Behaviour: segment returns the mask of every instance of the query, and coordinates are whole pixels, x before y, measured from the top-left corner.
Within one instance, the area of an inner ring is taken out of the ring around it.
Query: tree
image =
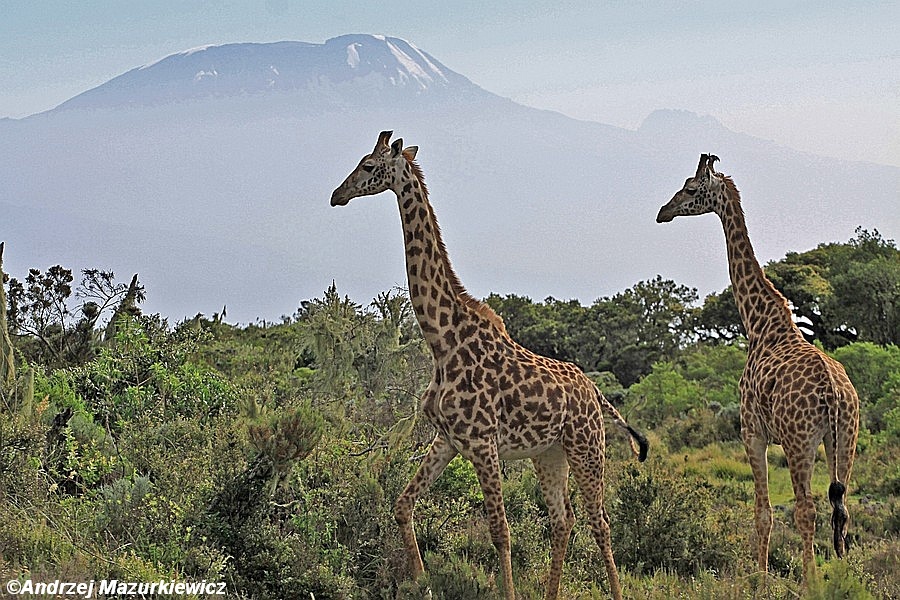
[[[658,276],[651,280],[640,282],[633,287],[611,297],[598,300],[592,307],[592,314],[596,315],[595,325],[604,336],[602,358],[597,370],[608,370],[614,373],[621,383],[627,387],[649,372],[654,362],[673,358],[679,350],[695,338],[695,325],[697,310],[694,306],[698,298],[696,290]]]
[[[880,344],[900,344],[900,253],[894,240],[884,239],[876,229],[871,232],[857,227],[856,234],[835,257],[830,266],[829,278],[833,291],[829,308],[837,322],[856,331],[860,341],[870,341]]]
[[[136,316],[140,313],[140,309],[136,305],[145,299],[144,287],[138,283],[138,275],[135,273],[124,295],[110,318],[108,323],[104,332],[104,340],[108,341],[115,338],[118,323],[121,318],[127,315],[132,316]],[[112,273],[109,273],[110,278],[101,280],[105,287],[98,289],[96,285],[93,289],[97,289],[97,293],[93,295],[99,299],[110,299],[118,295],[107,293],[103,294],[99,293],[101,290],[105,292],[111,292],[115,289],[110,285]],[[101,307],[98,312],[103,312]]]
[[[595,348],[590,348],[591,344],[584,341],[586,310],[577,300],[563,301],[548,296],[543,302],[534,303],[529,297],[513,295],[501,296],[492,294],[484,300],[504,319],[507,330],[514,339],[528,349],[541,355],[560,360],[575,362],[587,370],[594,359],[587,358]]]
[[[653,362],[674,356],[678,349],[694,338],[696,290],[657,276],[616,295],[596,300],[589,308],[574,300],[562,301],[549,297],[542,303],[536,303],[526,297],[511,295],[503,297],[493,294],[485,299],[505,321],[507,330],[515,340],[536,353],[559,360],[573,362],[586,371],[611,371],[623,385],[628,386],[650,371]]]
[[[26,341],[22,349],[33,361],[54,366],[83,363],[95,355],[97,337],[95,327],[100,319],[128,295],[129,286],[116,282],[113,272],[94,269],[83,270],[80,284],[73,289],[72,285],[74,278],[71,270],[56,264],[44,272],[31,268],[23,283],[15,278],[9,279],[8,316],[10,331]],[[134,289],[132,293],[134,303],[143,301],[143,288],[137,284],[136,275],[132,282]]]
[[[743,337],[744,329],[733,295],[731,285],[721,292],[709,294],[704,300],[703,305],[696,314],[696,333],[701,341],[715,343],[730,343]]]
[[[855,236],[845,244],[821,244],[816,249],[801,253],[788,253],[784,259],[767,265],[766,272],[773,283],[790,301],[798,323],[808,340],[818,340],[829,350],[856,341],[870,341],[881,344],[900,343],[900,253],[894,241],[884,239],[877,230],[870,232],[858,227]]]
[[[396,423],[398,418],[408,416],[417,410],[419,396],[431,374],[431,358],[425,347],[409,301],[405,294],[386,293],[379,295],[368,309],[340,295],[333,283],[326,291],[323,298],[303,301],[296,316],[301,349],[314,357],[315,372],[312,381],[317,392],[328,401],[347,404],[348,408],[365,412],[372,417],[370,425],[378,426]]]

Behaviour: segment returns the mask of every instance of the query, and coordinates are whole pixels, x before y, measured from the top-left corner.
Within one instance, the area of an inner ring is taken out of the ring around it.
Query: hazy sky
[[[679,108],[713,116],[733,129],[820,154],[900,166],[900,2],[757,1],[753,2],[573,1],[529,2],[460,0],[444,3],[398,0],[386,3],[334,0],[319,3],[278,0],[128,2],[0,0],[0,116],[18,118],[48,109],[131,68],[191,47],[228,42],[294,40],[318,42],[346,33],[378,33],[405,38],[486,89],[535,107],[551,109],[576,117],[635,129],[654,108]]]

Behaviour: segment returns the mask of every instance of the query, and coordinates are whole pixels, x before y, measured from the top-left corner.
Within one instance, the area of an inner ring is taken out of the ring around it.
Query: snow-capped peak
[[[206,97],[242,96],[274,92],[321,93],[327,88],[355,86],[357,91],[349,93],[358,100],[367,97],[375,98],[388,94],[404,96],[441,95],[448,92],[458,93],[484,92],[464,77],[447,68],[434,58],[406,40],[382,35],[352,34],[330,39],[321,44],[289,41],[269,43],[241,43],[201,46],[172,54],[123,74],[64,103],[59,108],[92,108],[151,105],[194,100]]]

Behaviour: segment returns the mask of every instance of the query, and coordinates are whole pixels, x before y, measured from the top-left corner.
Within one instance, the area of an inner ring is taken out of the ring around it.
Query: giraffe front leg
[[[438,434],[433,441],[415,474],[395,503],[394,512],[396,522],[398,523],[411,570],[412,579],[418,579],[424,572],[424,566],[415,535],[413,523],[413,515],[415,503],[419,496],[427,490],[455,456],[458,451],[447,441]]]
[[[568,492],[568,479],[569,467],[563,449],[554,447],[546,452],[532,459],[544,499],[547,506],[551,524],[551,565],[544,600],[555,600],[558,595],[565,554],[575,519]]]
[[[486,442],[482,444],[472,444],[463,451],[464,456],[470,459],[476,472],[483,494],[491,537],[498,554],[505,600],[515,600],[515,590],[512,575],[510,535],[502,494],[500,465],[497,446],[495,442]]]
[[[765,575],[768,570],[768,561],[769,543],[773,522],[773,511],[770,503],[768,486],[767,441],[763,436],[757,435],[747,429],[742,429],[742,435],[745,448],[751,468],[754,480],[755,502],[754,517],[758,543],[757,552],[759,571]]]

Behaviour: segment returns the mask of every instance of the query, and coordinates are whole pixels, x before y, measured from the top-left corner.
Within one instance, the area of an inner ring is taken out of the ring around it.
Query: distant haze
[[[317,296],[335,279],[339,291],[365,303],[380,291],[405,284],[404,255],[396,203],[391,193],[352,201],[348,207],[330,208],[329,195],[386,128],[416,146],[451,257],[464,284],[478,297],[492,292],[593,300],[659,274],[710,293],[728,284],[721,224],[713,216],[656,225],[655,213],[692,173],[701,151],[720,155],[719,169],[733,176],[743,195],[751,237],[763,262],[828,241],[846,241],[859,225],[895,239],[900,231],[897,206],[900,168],[866,162],[849,162],[805,153],[729,130],[714,118],[673,110],[653,112],[637,129],[623,129],[526,107],[483,89],[427,51],[399,38],[352,34],[317,44],[298,42],[209,46],[179,53],[129,71],[42,114],[18,120],[0,120],[0,209],[4,215],[5,267],[14,276],[59,263],[75,269],[94,267],[114,270],[123,281],[136,271],[149,292],[145,308],[178,319],[228,308],[228,321],[272,320],[295,311],[301,299]]]

